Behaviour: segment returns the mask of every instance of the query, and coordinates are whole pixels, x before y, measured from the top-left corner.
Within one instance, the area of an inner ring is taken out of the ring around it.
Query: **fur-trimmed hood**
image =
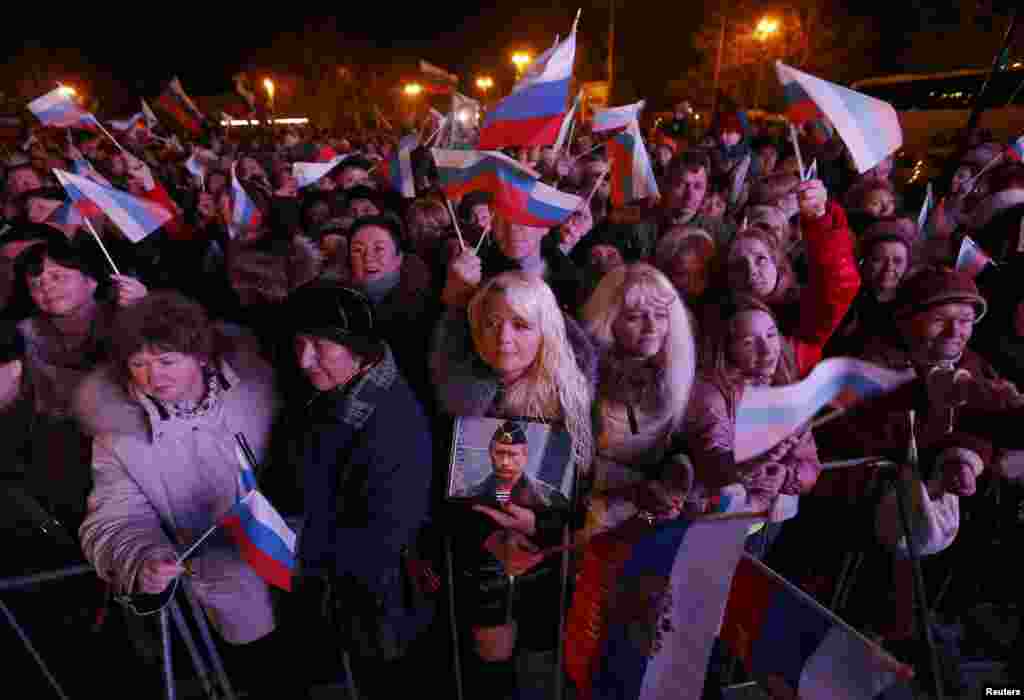
[[[291,292],[317,278],[323,269],[324,261],[321,251],[315,244],[304,236],[296,235],[288,241],[276,241],[268,246],[264,241],[252,242],[234,241],[229,243],[227,251],[227,271],[233,287],[240,292],[255,291],[268,301],[282,301]]]

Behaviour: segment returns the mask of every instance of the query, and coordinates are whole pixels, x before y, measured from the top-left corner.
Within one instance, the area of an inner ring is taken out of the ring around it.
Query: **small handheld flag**
[[[594,114],[591,129],[596,133],[627,128],[638,118],[645,105],[645,101],[642,100],[634,104],[601,110]]]
[[[616,206],[623,206],[633,201],[653,197],[659,197],[660,193],[648,152],[644,144],[638,123],[635,119],[623,130],[617,133],[607,142],[606,146],[610,161],[611,191],[611,201]]]
[[[94,116],[79,106],[65,94],[62,88],[59,87],[29,102],[28,107],[44,126],[63,128],[75,127],[94,131],[98,130],[99,125]]]
[[[747,461],[766,452],[799,429],[822,408],[831,403],[847,408],[855,403],[891,392],[914,378],[914,370],[898,372],[851,358],[831,358],[819,363],[806,378],[797,383],[783,386],[746,389],[737,409],[734,454],[736,463]]]
[[[162,206],[151,200],[141,198],[111,187],[106,187],[88,178],[54,168],[54,173],[72,200],[78,203],[87,201],[92,203],[111,219],[128,239],[135,243],[140,241],[173,218],[173,214]]]
[[[956,264],[956,270],[965,273],[972,279],[976,278],[984,269],[989,263],[994,264],[991,258],[969,236],[965,236],[961,244]]]
[[[792,123],[815,120],[823,113],[835,127],[848,149],[859,172],[865,173],[900,148],[903,142],[901,126],[895,109],[888,103],[802,72],[777,61],[776,70],[788,102],[787,115]]]
[[[292,170],[293,177],[298,181],[298,188],[301,189],[309,186],[317,182],[344,160],[350,156],[346,155],[339,155],[326,162],[299,162],[293,163]]]
[[[406,198],[414,198],[416,194],[411,159],[412,152],[419,144],[418,135],[410,134],[401,139],[395,152],[387,161],[385,173],[386,180],[392,188]]]
[[[232,208],[231,222],[228,227],[229,234],[232,239],[236,238],[246,229],[258,226],[262,219],[260,212],[242,186],[236,175],[236,163],[232,163],[231,172]]]

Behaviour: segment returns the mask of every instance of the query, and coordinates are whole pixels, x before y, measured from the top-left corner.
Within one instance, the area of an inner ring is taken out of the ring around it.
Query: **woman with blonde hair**
[[[473,296],[466,310],[451,308],[440,322],[431,359],[431,372],[441,408],[451,415],[533,419],[563,423],[570,436],[576,468],[585,474],[589,469],[593,450],[591,415],[596,375],[596,354],[584,331],[561,310],[552,291],[539,277],[523,272],[506,272],[487,280]],[[517,646],[549,655],[557,644],[560,592],[555,559],[532,553],[530,549],[558,544],[569,513],[525,507],[510,503],[497,507],[478,506],[453,512],[450,531],[458,533],[454,540],[460,623],[469,627],[478,659],[467,667],[468,697],[514,698],[519,681],[513,656]],[[499,559],[486,545],[500,530],[505,530],[507,555]],[[513,590],[508,580],[514,575],[519,581]],[[528,617],[517,613],[529,609]]]
[[[605,276],[582,311],[584,325],[597,344],[602,357],[597,394],[596,422],[597,448],[587,529],[609,529],[641,511],[677,516],[693,476],[687,459],[674,457],[666,463],[673,439],[682,428],[696,365],[696,353],[688,310],[670,281],[654,267],[641,263],[616,268]],[[673,504],[668,494],[674,490],[678,502]]]

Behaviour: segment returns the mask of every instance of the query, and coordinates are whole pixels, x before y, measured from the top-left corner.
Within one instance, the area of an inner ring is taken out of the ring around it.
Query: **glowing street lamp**
[[[63,96],[70,99],[77,97],[77,91],[73,87],[65,85],[58,83],[58,92]]]
[[[759,22],[755,29],[754,36],[760,41],[766,41],[770,38],[778,33],[780,28],[780,24],[778,20],[764,16]]]
[[[527,52],[519,51],[521,52],[515,52],[512,56],[512,61],[516,68],[517,78],[521,76],[526,67],[531,63],[532,59],[531,55]]]
[[[477,78],[476,83],[477,88],[486,94],[489,89],[493,87],[494,83],[493,79],[488,76],[482,76]]]
[[[271,101],[273,101],[275,92],[275,86],[272,80],[269,77],[264,79],[263,84]]]
[[[417,83],[409,83],[404,86],[404,94],[410,98],[414,98],[418,96],[423,92],[423,86]]]

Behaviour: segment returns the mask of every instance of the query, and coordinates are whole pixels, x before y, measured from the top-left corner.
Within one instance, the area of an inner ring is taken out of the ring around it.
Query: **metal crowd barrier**
[[[173,664],[171,629],[172,622],[180,635],[192,662],[193,667],[207,697],[211,700],[237,700],[209,629],[205,613],[192,591],[188,581],[182,580],[179,587],[189,604],[193,619],[203,643],[209,661],[208,665],[194,639],[176,594],[160,612],[159,616],[162,650],[162,669],[167,700],[177,700],[177,690]],[[28,588],[36,585],[81,575],[94,573],[93,566],[82,564],[32,575],[0,579],[0,592]],[[35,662],[58,698],[65,700],[69,698],[24,629],[8,606],[0,599],[0,611]]]

